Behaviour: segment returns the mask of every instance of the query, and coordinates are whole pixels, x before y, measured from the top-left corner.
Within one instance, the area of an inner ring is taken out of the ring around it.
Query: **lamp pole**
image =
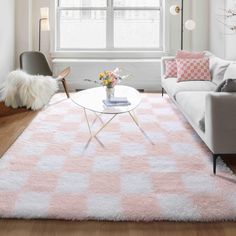
[[[41,29],[42,17],[39,21],[39,53],[41,50]]]
[[[180,31],[181,37],[181,50],[185,49],[184,48],[184,26],[187,30],[192,31],[194,30],[196,26],[196,22],[195,21],[190,19],[188,20],[184,23],[184,0],[181,0],[181,6],[179,5],[172,5],[170,8],[170,13],[175,16],[180,14],[181,18],[181,27]]]
[[[42,23],[44,20],[48,20],[48,18],[40,18],[39,21],[39,51],[41,51],[41,39],[42,27]]]

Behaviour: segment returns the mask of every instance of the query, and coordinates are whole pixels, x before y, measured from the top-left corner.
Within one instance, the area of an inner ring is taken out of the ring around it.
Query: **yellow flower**
[[[104,73],[100,73],[99,76],[100,80],[101,79],[104,77]]]

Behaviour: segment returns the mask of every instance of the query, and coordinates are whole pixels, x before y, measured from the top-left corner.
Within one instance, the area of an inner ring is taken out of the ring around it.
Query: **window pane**
[[[117,7],[159,7],[160,5],[160,0],[114,0],[114,6]]]
[[[59,0],[59,3],[61,7],[106,7],[107,5],[107,0]]]
[[[118,10],[114,12],[114,44],[115,48],[156,48],[160,47],[160,42],[159,38],[160,30],[160,12],[157,10]]]
[[[106,11],[100,10],[62,10],[60,16],[60,48],[63,48],[67,49],[72,48],[106,48]]]

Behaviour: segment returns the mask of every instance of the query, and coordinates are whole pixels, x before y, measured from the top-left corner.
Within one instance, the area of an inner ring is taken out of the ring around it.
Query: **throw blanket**
[[[22,71],[18,70],[10,73],[8,77],[3,86],[2,93],[2,99],[7,107],[17,108],[21,107],[25,107],[28,109],[36,110],[40,109],[50,102],[51,97],[58,91],[58,84],[57,80],[49,76],[36,76],[30,75]]]

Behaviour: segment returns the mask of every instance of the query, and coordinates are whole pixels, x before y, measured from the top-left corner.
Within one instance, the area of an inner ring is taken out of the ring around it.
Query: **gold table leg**
[[[87,124],[90,134],[90,140],[89,138],[88,144],[90,143],[93,138],[95,138],[99,143],[101,145],[104,147],[104,146],[101,141],[97,138],[97,136],[101,131],[107,127],[107,125],[111,123],[111,122],[118,114],[113,115],[105,124],[102,120],[103,125],[94,135],[92,132],[88,117],[87,113],[85,108],[84,107],[84,112]],[[141,132],[149,141],[152,145],[155,145],[148,135],[146,133],[142,128],[139,123],[137,118],[135,114],[132,114],[132,112],[129,112],[129,114],[132,119]],[[101,119],[101,117],[95,113],[97,117],[96,119]]]
[[[87,113],[85,108],[84,107],[84,112],[87,124],[90,134],[90,135],[92,139],[92,133],[91,128],[89,122]]]
[[[111,119],[109,119],[97,132],[92,136],[95,137],[109,124],[117,115],[118,114],[116,114],[112,116]]]
[[[88,146],[92,139],[94,138],[98,141],[100,145],[104,147],[104,146],[100,140],[98,139],[97,135],[112,121],[117,115],[118,114],[113,115],[105,124],[102,120],[101,117],[95,113],[97,117],[96,119],[99,119],[100,118],[102,123],[103,123],[103,126],[94,134],[93,135],[92,131],[89,121],[87,113],[85,108],[84,107],[84,112],[86,120],[87,125],[89,130],[90,135],[90,139],[88,141],[86,146]]]
[[[92,125],[94,125],[98,119],[100,121],[102,125],[103,123],[104,125],[104,122],[101,117],[101,114],[97,114],[95,111],[94,113],[96,117],[93,122]]]

